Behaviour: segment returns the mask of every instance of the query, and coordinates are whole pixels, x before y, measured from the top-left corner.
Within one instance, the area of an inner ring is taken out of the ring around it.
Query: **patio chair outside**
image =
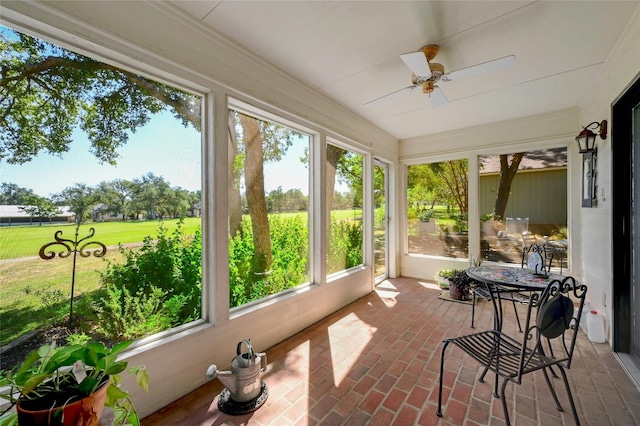
[[[490,330],[468,335],[445,339],[442,350],[437,415],[442,418],[442,395],[445,352],[450,343],[458,347],[487,369],[496,374],[496,387],[493,396],[501,398],[506,422],[510,426],[509,415],[505,395],[506,384],[510,382],[521,384],[524,376],[535,371],[542,370],[546,382],[558,410],[563,410],[546,370],[557,365],[561,373],[576,425],[580,424],[565,370],[570,368],[576,342],[580,319],[587,290],[586,286],[577,282],[571,277],[566,277],[562,281],[553,280],[542,293],[534,292],[529,296],[525,331],[518,340],[500,331]],[[497,392],[498,378],[503,378],[499,396]],[[574,317],[574,303],[580,308]]]

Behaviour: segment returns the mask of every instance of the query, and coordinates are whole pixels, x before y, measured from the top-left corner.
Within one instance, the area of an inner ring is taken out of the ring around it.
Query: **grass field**
[[[75,240],[76,224],[59,224],[38,226],[13,226],[0,228],[0,347],[45,324],[54,323],[68,315],[72,276],[73,257],[62,258],[57,255],[52,259],[46,260],[38,258],[39,250],[44,244],[55,241],[54,235],[58,230],[62,231],[61,238]],[[107,254],[102,258],[77,256],[74,296],[98,291],[100,287],[100,271],[105,271],[107,259],[115,263],[123,259],[116,246],[120,244],[141,243],[146,236],[155,236],[161,223],[171,232],[178,226],[178,219],[159,221],[110,222],[82,224],[79,229],[79,239],[89,235],[89,228],[95,228],[95,235],[89,241],[100,241],[108,247]],[[201,223],[201,218],[186,218],[184,222],[184,229],[191,234]],[[57,254],[65,250],[62,245],[55,245],[50,248]],[[75,306],[74,312],[78,312]]]
[[[61,238],[75,240],[76,224],[53,224],[55,225],[31,226],[8,226],[0,228],[0,260],[11,259],[33,256],[38,256],[40,248],[46,243],[55,241],[54,235],[57,230],[62,231]],[[95,236],[88,241],[98,241],[108,246],[141,242],[145,236],[156,235],[161,222],[170,232],[177,227],[178,219],[158,221],[103,222],[82,224],[79,229],[79,239],[89,235],[90,227],[95,229]],[[201,223],[201,218],[185,218],[184,223],[184,229],[189,233],[193,232]],[[57,248],[62,246],[55,246],[51,249]]]

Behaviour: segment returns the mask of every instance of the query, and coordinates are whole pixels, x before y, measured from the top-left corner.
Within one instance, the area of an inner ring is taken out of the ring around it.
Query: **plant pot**
[[[420,233],[435,233],[436,231],[435,220],[427,222],[421,222],[423,221],[418,222],[418,228]]]
[[[66,426],[98,426],[104,407],[107,390],[110,384],[109,379],[105,383],[92,394],[82,399],[63,406],[58,406],[51,409],[35,409],[40,400],[32,400],[18,403],[16,407],[18,415],[18,425],[43,426],[53,426],[57,425]]]
[[[449,288],[449,294],[451,299],[458,300],[466,300],[464,293],[460,290],[458,286],[454,285],[450,285]]]
[[[437,276],[437,283],[441,289],[449,289],[450,287],[450,282],[448,278]]]

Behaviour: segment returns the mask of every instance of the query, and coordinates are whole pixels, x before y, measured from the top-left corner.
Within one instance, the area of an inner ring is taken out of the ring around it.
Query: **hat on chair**
[[[536,321],[537,326],[545,337],[550,338],[554,338],[560,336],[569,326],[573,316],[574,310],[572,301],[567,297],[560,294],[556,294],[545,302],[541,307],[538,313]]]

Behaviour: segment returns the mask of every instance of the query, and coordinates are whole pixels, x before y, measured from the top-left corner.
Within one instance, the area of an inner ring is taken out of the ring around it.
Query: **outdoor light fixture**
[[[606,139],[607,135],[607,122],[608,121],[604,120],[600,123],[596,122],[591,123],[584,128],[576,138],[579,148],[579,153],[583,154],[596,151],[595,144],[596,138],[596,134],[589,129],[592,128],[595,130],[599,129],[599,134],[601,139]]]

